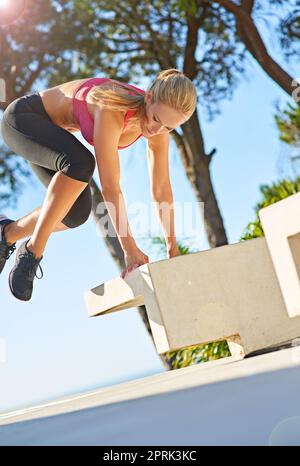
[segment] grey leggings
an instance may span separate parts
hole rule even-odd
[[[89,183],[93,175],[96,163],[94,156],[74,135],[53,123],[45,109],[40,95],[36,92],[17,99],[8,105],[3,115],[1,127],[3,140],[14,152],[28,161],[32,169],[42,183],[47,187],[56,171],[61,171],[71,178]],[[82,224],[88,219],[91,209],[92,203],[90,187],[88,183],[61,222],[70,228],[76,227]]]

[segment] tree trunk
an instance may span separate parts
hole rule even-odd
[[[212,248],[228,244],[228,242],[221,215],[213,188],[209,168],[215,149],[209,154],[205,153],[203,140],[199,121],[196,110],[191,118],[182,126],[183,136],[174,130],[172,133],[180,154],[188,178],[194,190],[197,201],[203,203],[204,211],[204,224],[209,244]]]

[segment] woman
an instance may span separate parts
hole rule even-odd
[[[30,94],[15,100],[5,110],[2,121],[2,135],[5,142],[14,152],[24,157],[43,184],[48,188],[43,204],[17,221],[0,215],[0,274],[9,256],[16,250],[15,241],[31,236],[17,248],[15,264],[9,275],[9,284],[12,294],[18,299],[26,301],[32,297],[33,282],[37,268],[41,268],[41,279],[43,274],[40,264],[47,241],[51,233],[77,227],[88,219],[91,209],[91,193],[89,184],[97,162],[103,197],[124,253],[126,268],[122,273],[122,277],[133,268],[148,262],[148,258],[137,246],[131,234],[127,220],[124,202],[120,187],[120,173],[118,150],[129,146],[143,135],[148,141],[152,195],[163,202],[164,191],[169,201],[171,191],[168,173],[168,152],[169,132],[189,119],[195,110],[197,99],[196,90],[190,79],[177,69],[161,71],[147,91],[107,78],[95,78],[72,81],[43,91]],[[174,234],[173,215],[171,218],[170,233],[165,233],[169,258],[179,254]],[[79,130],[89,143],[94,145],[96,160],[92,153],[71,133]],[[122,236],[119,232],[125,230],[128,234]],[[163,222],[164,232],[168,229]]]

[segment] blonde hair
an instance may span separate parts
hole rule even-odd
[[[152,91],[152,103],[161,103],[170,107],[182,114],[184,119],[188,120],[195,110],[197,103],[197,92],[195,87],[191,80],[183,73],[179,69],[171,68],[160,72],[146,92]],[[100,101],[100,106],[116,111],[121,111],[125,112],[130,109],[137,110],[127,124],[134,126],[140,118],[146,120],[144,94],[122,82],[111,80],[113,84],[112,89],[105,88],[105,85],[95,86],[91,89],[90,94],[96,101]],[[126,89],[130,90],[132,94],[127,93]],[[125,93],[121,91],[125,89]]]

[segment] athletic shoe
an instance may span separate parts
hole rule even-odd
[[[14,221],[14,220],[10,219],[4,215],[1,214],[0,217],[0,273],[1,273],[4,267],[7,260],[14,251],[16,248],[16,243],[8,243],[6,240],[4,231],[5,227],[5,225]]]
[[[26,246],[29,240],[29,239],[21,243],[16,253],[15,265],[10,272],[9,277],[9,286],[12,293],[16,298],[25,301],[29,301],[32,295],[34,277],[41,279],[43,276],[43,270],[39,264],[43,257],[43,255],[38,260],[33,252],[29,251]],[[39,266],[42,274],[41,278],[36,276],[36,271]]]

